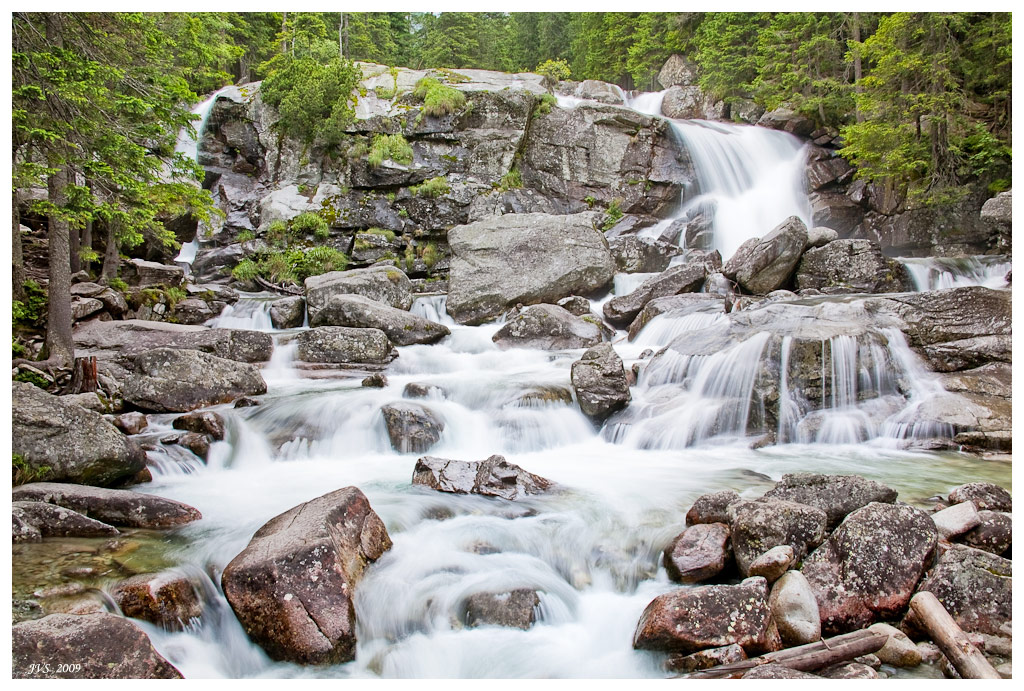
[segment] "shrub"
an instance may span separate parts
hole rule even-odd
[[[279,244],[287,239],[289,228],[287,223],[282,220],[278,219],[271,222],[267,227],[266,236],[269,241],[275,244]]]
[[[305,212],[293,218],[291,222],[291,232],[304,235],[312,233],[319,240],[326,240],[329,235],[329,227],[327,222],[324,218],[317,214],[312,212]]]
[[[255,238],[255,234],[250,230],[246,229],[239,232],[236,238],[239,243],[249,242]]]
[[[414,247],[411,245],[407,245],[404,256],[404,260],[406,271],[412,271],[414,267],[416,258],[415,251]]]
[[[296,271],[301,280],[311,276],[318,275],[332,271],[342,271],[347,267],[348,257],[342,252],[331,247],[321,246],[312,248],[304,252],[296,262]]]
[[[440,253],[435,243],[430,243],[423,249],[422,258],[427,268],[430,269],[440,260]]]
[[[13,378],[14,381],[30,383],[45,390],[49,385],[49,383],[45,378],[34,372],[28,371],[19,371]]]
[[[382,134],[374,137],[368,158],[369,164],[373,167],[378,167],[387,159],[406,166],[413,161],[413,148],[400,133],[393,135]]]
[[[567,61],[563,59],[551,60],[549,59],[537,66],[536,73],[542,75],[544,86],[550,90],[561,80],[569,79],[571,75],[571,71]]]
[[[184,289],[172,286],[167,288],[164,292],[168,305],[172,309],[180,302],[187,298],[187,294]]]
[[[538,117],[549,114],[552,107],[557,104],[556,98],[550,94],[541,94],[537,99],[533,112],[533,117]]]
[[[439,176],[427,180],[421,184],[416,186],[410,187],[410,191],[417,196],[424,196],[432,198],[436,198],[441,196],[450,192],[450,187],[445,177]]]
[[[413,96],[423,101],[423,112],[427,115],[437,117],[457,112],[466,105],[466,97],[461,91],[445,85],[432,77],[424,77],[416,83]]]
[[[385,237],[388,242],[392,242],[396,238],[394,231],[388,229],[384,229],[373,227],[361,232],[366,234],[377,235]]]
[[[25,295],[25,301],[12,301],[12,316],[14,324],[31,325],[39,325],[46,313],[47,299],[46,292],[34,280],[28,279],[23,284]]]
[[[51,470],[50,466],[41,466],[37,468],[33,468],[20,454],[12,454],[12,485],[18,485],[44,480]]]
[[[232,277],[239,281],[251,281],[259,275],[259,271],[256,262],[248,258],[241,261],[231,272]]]
[[[609,205],[606,211],[605,219],[602,228],[606,231],[611,229],[624,215],[624,214],[620,207],[620,200],[614,199]]]
[[[122,293],[126,293],[129,287],[127,283],[122,279],[118,277],[114,277],[108,281],[108,286]]]
[[[502,189],[507,190],[522,187],[522,180],[520,171],[517,167],[513,166],[506,174],[502,176],[500,183]]]
[[[392,87],[384,86],[383,85],[375,88],[374,90],[377,97],[384,100],[390,100],[394,98],[395,94],[395,89]]]

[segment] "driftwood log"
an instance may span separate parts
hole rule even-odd
[[[998,679],[1002,678],[983,655],[971,642],[933,593],[926,591],[915,594],[910,603],[910,609],[917,621],[952,664],[963,679]]]
[[[304,291],[301,288],[288,286],[284,284],[275,284],[268,281],[259,276],[254,277],[256,283],[269,290],[286,294],[299,296],[304,295]]]
[[[809,672],[876,652],[884,646],[888,639],[888,635],[877,631],[861,630],[812,643],[774,652],[750,659],[718,666],[684,675],[688,679],[738,678],[754,667],[774,663],[799,671]]]

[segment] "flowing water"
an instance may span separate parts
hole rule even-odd
[[[994,255],[953,258],[943,257],[897,258],[907,269],[915,286],[918,291],[935,290],[976,285],[992,288],[1007,288],[1006,276],[1013,267],[1009,257]]]
[[[633,650],[631,641],[639,616],[652,598],[675,587],[660,564],[660,551],[684,526],[685,512],[699,494],[729,488],[757,497],[786,472],[855,473],[891,484],[905,501],[920,504],[962,482],[984,480],[1009,485],[1009,464],[916,449],[913,442],[936,433],[914,422],[914,407],[942,389],[916,358],[898,331],[865,327],[856,297],[801,303],[805,321],[772,320],[738,340],[729,331],[734,315],[670,312],[653,319],[631,343],[620,330],[613,341],[627,368],[640,367],[631,405],[598,429],[580,413],[570,382],[570,367],[583,351],[499,350],[491,340],[498,323],[469,327],[453,324],[441,295],[418,297],[411,312],[447,324],[453,333],[438,344],[400,347],[384,388],[363,388],[360,377],[316,377],[295,362],[295,345],[278,345],[263,371],[269,390],[256,408],[215,407],[226,418],[227,438],[213,444],[205,464],[181,449],[149,452],[154,481],[138,489],[195,505],[204,519],[177,531],[165,557],[189,573],[206,602],[205,615],[177,634],[143,623],[158,650],[188,677],[473,677],[594,678],[663,677],[662,655]],[[296,505],[350,484],[361,488],[385,523],[395,546],[366,572],[356,591],[358,647],[355,662],[311,669],[272,661],[246,637],[219,589],[219,575],[263,523]],[[715,205],[715,242],[725,255],[741,241],[737,228],[762,235],[786,216],[806,212],[791,169],[803,156],[787,136],[758,128],[704,123],[673,123],[683,140],[722,139],[706,148],[739,183],[728,182],[724,173],[700,169],[702,205]],[[380,406],[402,400],[411,382],[427,387],[428,397],[419,400],[444,420],[445,428],[431,455],[473,461],[497,454],[556,483],[556,491],[515,501],[436,492],[410,484],[417,455],[392,450]],[[465,600],[474,593],[500,593],[522,588],[538,591],[537,622],[528,630],[466,625]],[[210,324],[271,331],[268,296],[251,293]],[[153,416],[152,440],[167,432],[172,416]],[[641,277],[617,276],[616,294],[636,289]],[[754,394],[770,374],[777,404]],[[683,348],[690,338],[712,339],[700,353]],[[754,449],[769,434],[779,443]],[[796,366],[809,359],[821,363],[810,370]]]

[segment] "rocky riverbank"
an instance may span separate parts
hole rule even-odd
[[[917,292],[900,254],[956,255],[1008,251],[1010,192],[939,217],[859,184],[834,152],[834,134],[810,131],[791,113],[747,113],[749,122],[806,138],[810,216],[779,219],[724,257],[714,248],[711,215],[671,218],[675,206],[697,195],[697,170],[665,119],[633,111],[609,84],[560,85],[563,107],[546,98],[539,76],[468,71],[449,85],[467,95],[467,109],[435,118],[408,91],[425,73],[364,65],[364,88],[346,157],[332,156],[273,134],[274,111],[261,102],[257,85],[222,90],[200,142],[200,161],[226,219],[212,227],[181,218],[182,240],[198,239],[199,251],[188,270],[159,255],[130,261],[125,292],[78,277],[74,286],[76,357],[96,361],[96,384],[84,386],[70,372],[18,367],[12,387],[15,482],[11,515],[15,556],[34,562],[15,576],[14,676],[173,678],[179,671],[149,644],[170,633],[206,632],[225,619],[262,651],[255,658],[301,665],[339,665],[369,654],[368,673],[381,674],[390,649],[421,633],[494,628],[530,632],[576,608],[577,594],[610,580],[621,593],[663,589],[645,607],[632,637],[615,651],[684,674],[869,628],[889,638],[874,654],[810,672],[829,678],[896,676],[925,662],[955,676],[907,610],[915,593],[931,592],[1002,673],[1010,669],[1011,507],[1007,491],[987,483],[965,483],[923,505],[878,481],[854,475],[787,474],[765,492],[748,489],[775,472],[771,453],[797,446],[827,459],[836,449],[868,444],[921,459],[920,474],[940,451],[1005,463],[1012,450],[1010,281]],[[549,479],[520,468],[518,456],[555,449],[569,466],[592,450],[570,446],[585,440],[607,445],[624,467],[634,454],[729,448],[756,460],[731,490],[616,518],[615,539],[586,532],[596,517],[581,511],[566,533],[543,534],[545,521],[593,491],[586,483]],[[425,523],[463,525],[474,512],[503,527],[527,523],[547,540],[521,573],[507,568],[444,592],[436,582],[473,573],[464,555],[417,580],[435,585],[402,621],[365,620],[364,588],[418,548],[407,536]],[[218,501],[164,498],[167,478],[219,471],[229,494],[247,466],[296,460],[299,479],[310,457],[331,460],[293,502],[237,520],[230,538]],[[231,273],[242,263],[316,244],[346,252],[352,264],[287,285]],[[361,151],[379,134],[404,135],[414,151],[412,163],[371,166]],[[505,558],[534,548],[467,530],[457,536],[460,554]],[[696,103],[719,119],[732,116],[684,83],[671,83],[660,110],[674,116]],[[280,245],[281,228],[308,211],[327,222],[327,239],[299,233]],[[44,671],[52,649],[83,666]],[[559,550],[579,534],[592,539],[580,556]],[[778,661],[747,674],[790,675]],[[373,88],[394,79],[395,97],[382,100]],[[369,505],[383,486],[402,497]],[[375,646],[360,650],[356,619]],[[264,487],[238,486],[267,501]],[[200,569],[182,556],[205,553]],[[335,483],[335,465],[354,477]]]

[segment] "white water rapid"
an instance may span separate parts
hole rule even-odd
[[[1002,288],[1007,286],[1006,277],[1013,265],[1007,256],[975,256],[958,258],[936,257],[912,258],[897,258],[908,270],[917,291],[935,290],[976,285],[992,288]]]
[[[205,463],[175,445],[149,452],[154,481],[135,489],[190,503],[204,518],[177,531],[164,556],[191,576],[206,604],[204,615],[179,633],[141,623],[155,645],[186,677],[315,678],[664,678],[663,655],[632,649],[632,637],[643,609],[655,597],[674,588],[661,564],[660,552],[685,525],[685,512],[699,495],[729,488],[757,498],[786,472],[859,474],[897,488],[901,500],[923,506],[932,495],[969,480],[1009,484],[1009,464],[914,447],[935,433],[915,421],[920,402],[944,392],[897,331],[865,327],[863,307],[855,296],[801,301],[791,323],[762,307],[768,318],[738,338],[729,329],[735,314],[671,311],[652,319],[631,343],[621,330],[612,340],[627,370],[640,365],[630,405],[598,429],[580,412],[569,377],[578,351],[500,350],[491,340],[500,325],[459,326],[446,315],[444,295],[418,297],[411,312],[448,325],[452,334],[437,344],[400,347],[382,388],[361,387],[362,373],[305,368],[278,331],[273,359],[262,367],[269,390],[255,407],[215,406],[226,422],[226,439],[213,444]],[[244,634],[218,586],[223,569],[266,521],[294,506],[346,486],[359,486],[383,520],[394,544],[367,572],[355,591],[358,643],[354,662],[321,668],[274,662]],[[766,129],[696,122],[672,124],[694,153],[702,192],[676,215],[715,208],[714,243],[726,256],[746,237],[764,234],[790,214],[809,220],[797,170],[804,159],[795,139]],[[514,501],[438,492],[410,484],[417,455],[392,449],[380,407],[408,399],[410,383],[427,396],[413,399],[443,419],[444,429],[430,456],[476,461],[495,454],[556,483],[556,491]],[[465,601],[475,593],[505,593],[517,588],[537,591],[536,622],[527,629],[467,625]],[[271,331],[268,295],[248,294],[210,325]],[[144,439],[153,444],[170,431],[171,416],[154,416]],[[614,283],[617,295],[635,289],[641,277],[620,275]],[[660,93],[633,99],[633,106],[660,110]]]

